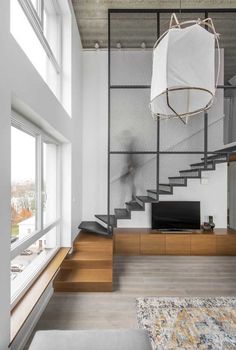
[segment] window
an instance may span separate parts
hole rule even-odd
[[[26,54],[39,73],[60,101],[61,97],[61,18],[61,14],[59,6],[56,0],[11,0],[11,32],[14,37]]]
[[[19,116],[13,112],[11,132],[11,243],[11,288],[12,308],[25,292],[48,262],[54,255],[59,247],[60,241],[60,185],[60,146],[58,142],[44,133],[43,131]]]
[[[13,242],[24,237],[25,236],[32,233],[36,230],[36,222],[35,218],[36,214],[36,172],[35,174],[36,166],[36,140],[35,136],[29,134],[18,129],[19,128],[12,127],[11,134],[11,207],[11,241]]]

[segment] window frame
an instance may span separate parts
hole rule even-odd
[[[62,26],[62,13],[59,6],[58,2],[56,0],[52,0],[52,3],[55,9],[58,19],[59,38],[57,38],[58,51],[59,61],[58,61],[53,52],[44,34],[43,11],[44,13],[44,0],[37,0],[37,11],[35,8],[31,1],[32,0],[17,0],[22,8],[27,18],[39,40],[45,51],[47,55],[54,67],[58,75],[60,76],[62,71],[61,64],[61,44],[62,38],[61,40]]]
[[[36,230],[32,233],[26,236],[22,240],[17,240],[11,244],[10,257],[11,261],[31,245],[50,231],[55,228],[56,230],[56,246],[46,256],[40,257],[40,255],[35,259],[36,261],[32,262],[26,270],[22,271],[19,277],[19,283],[14,282],[15,288],[13,293],[11,293],[11,309],[14,307],[46,266],[59,250],[61,241],[60,237],[61,227],[61,207],[60,203],[61,193],[61,143],[57,140],[29,121],[13,110],[11,112],[11,126],[19,129],[27,134],[34,136],[36,139],[36,174],[35,178],[36,194]],[[56,219],[44,226],[43,217],[43,144],[45,141],[56,145],[57,147],[56,155],[57,169],[57,177],[56,192],[57,196],[56,207]]]

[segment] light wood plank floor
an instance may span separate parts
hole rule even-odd
[[[114,257],[114,292],[110,293],[55,293],[41,317],[37,325],[36,330],[41,329],[78,329],[101,328],[136,328],[135,298],[145,296],[236,296],[236,257],[194,257],[154,256],[122,257]]]

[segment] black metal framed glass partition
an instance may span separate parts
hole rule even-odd
[[[109,9],[108,14],[108,178],[107,201],[108,230],[111,231],[110,213],[122,202],[122,193],[124,193],[124,203],[127,195],[124,185],[125,169],[124,165],[131,159],[137,166],[137,187],[134,192],[154,188],[153,200],[159,201],[160,185],[166,175],[162,171],[163,167],[168,167],[168,163],[181,164],[182,168],[192,163],[204,160],[204,165],[207,169],[207,161],[209,156],[222,153],[228,156],[234,149],[225,146],[236,141],[236,22],[236,9],[181,9],[148,9]],[[186,126],[177,119],[154,121],[149,110],[151,76],[152,72],[152,49],[158,37],[169,28],[170,17],[172,12],[176,12],[180,21],[211,17],[215,23],[216,31],[220,33],[221,61],[221,72],[215,101],[213,106],[209,111],[192,118]],[[116,194],[112,193],[115,188]]]

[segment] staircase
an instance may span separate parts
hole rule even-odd
[[[117,220],[124,220],[131,219],[131,211],[145,211],[145,203],[151,203],[156,202],[156,198],[157,190],[153,189],[147,189],[147,196],[137,196],[135,201],[125,203],[126,208],[118,208],[114,210],[114,215],[110,215],[110,220],[111,232],[108,232],[107,227],[104,226],[108,224],[108,216],[101,214],[96,214],[95,217],[101,222],[93,221],[84,221],[79,225],[79,229],[99,234],[104,236],[108,236],[112,234],[112,229],[117,227]],[[216,171],[216,164],[228,162],[227,154],[218,154],[208,157],[205,165],[204,158],[201,159],[202,161],[198,163],[194,163],[190,165],[190,169],[180,170],[179,172],[179,176],[169,177],[169,183],[159,183],[159,195],[173,195],[174,187],[186,187],[188,183],[188,179],[201,179],[203,171]]]
[[[112,291],[112,276],[113,254],[113,241],[112,237],[106,237],[99,235],[95,235],[82,230],[76,239],[73,246],[73,251],[63,262],[57,276],[54,281],[54,290],[57,292],[108,292]]]

